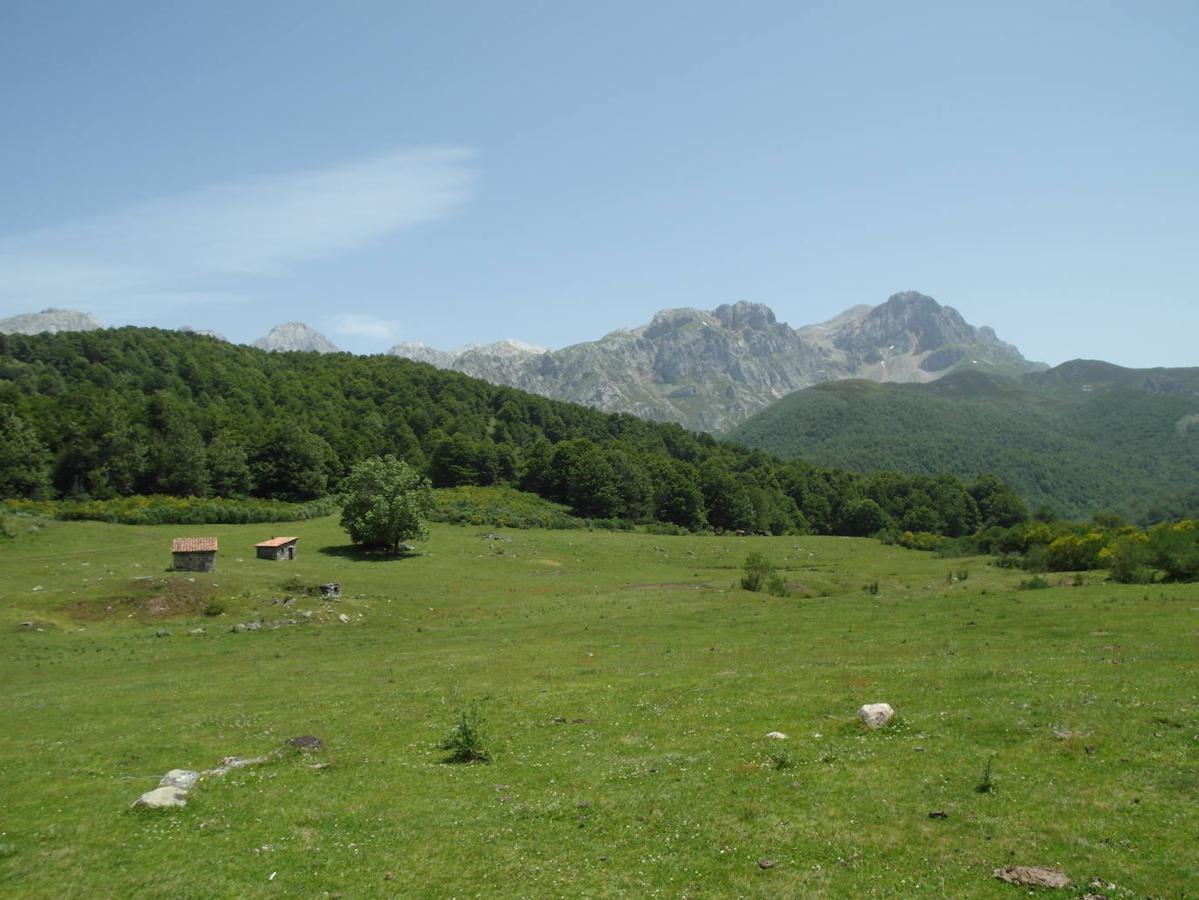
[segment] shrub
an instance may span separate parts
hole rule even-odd
[[[922,551],[937,551],[947,539],[939,535],[923,531],[904,531],[897,542],[901,546],[910,549]]]
[[[680,536],[692,534],[687,528],[679,525],[668,523],[651,523],[644,526],[644,530],[647,534],[673,536]]]
[[[144,525],[173,524],[243,524],[261,522],[297,521],[330,515],[338,508],[334,498],[325,498],[304,503],[291,503],[277,500],[179,497],[160,495],[122,497],[106,500],[4,501],[4,507],[11,511],[67,521],[90,520],[121,524]]]
[[[438,747],[449,752],[449,756],[445,759],[446,763],[468,764],[477,762],[490,763],[492,759],[491,751],[486,747],[487,741],[485,732],[486,722],[479,702],[473,700],[468,706],[459,711],[457,720],[450,732]]]
[[[1164,571],[1165,580],[1174,581],[1193,581],[1199,579],[1199,532],[1188,519],[1174,525],[1157,527],[1149,534],[1149,548],[1152,563]]]
[[[769,594],[779,597],[786,597],[790,596],[790,591],[785,581],[781,575],[776,573],[771,576],[767,582],[766,589]]]
[[[1149,567],[1150,551],[1148,538],[1140,532],[1119,537],[1101,551],[1100,556],[1108,565],[1110,579],[1115,582],[1125,584],[1143,584],[1151,582],[1153,577],[1153,570]]]
[[[534,494],[502,486],[462,486],[454,488],[439,489],[434,492],[434,506],[429,520],[453,524],[488,525],[495,527],[524,529],[528,528],[573,529],[586,527],[586,521],[570,515],[568,507],[542,498]]]
[[[1020,582],[1017,589],[1024,590],[1046,589],[1051,587],[1051,583],[1041,575],[1035,575]]]
[[[775,566],[763,555],[755,551],[750,553],[746,558],[744,565],[744,573],[740,580],[740,585],[742,589],[754,592],[761,591],[772,579],[777,577]]]

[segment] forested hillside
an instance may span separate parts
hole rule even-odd
[[[985,471],[1006,480],[1032,506],[1048,505],[1055,513],[1077,519],[1103,509],[1144,520],[1182,517],[1199,511],[1199,369],[1130,370],[1100,362],[1074,361],[1048,371],[1015,378],[963,371],[926,385],[879,384],[857,381],[824,384],[792,394],[731,432],[732,439],[781,456],[865,472],[894,468],[913,473],[951,472],[966,479]]]
[[[396,453],[428,473],[436,486],[510,484],[568,505],[579,516],[751,531],[868,534],[890,526],[955,535],[970,533],[983,524],[1016,522],[1026,514],[1008,488],[988,478],[967,487],[953,477],[912,477],[889,473],[868,478],[777,459],[674,426],[554,401],[399,358],[306,353],[270,353],[193,334],[134,328],[68,334],[0,337],[0,496],[102,498],[149,493],[304,500],[331,494],[352,463],[375,454]]]

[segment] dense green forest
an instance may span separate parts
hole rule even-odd
[[[0,337],[0,497],[94,499],[150,494],[259,498],[300,502],[330,495],[355,461],[394,452],[428,474],[436,486],[509,485],[563,504],[576,516],[597,520],[670,523],[681,528],[867,535],[888,527],[958,536],[988,525],[1010,525],[1027,517],[1025,507],[1006,485],[987,477],[966,485],[951,475],[909,476],[887,471],[867,477],[777,458],[674,426],[562,403],[395,357],[270,353],[193,334],[134,328],[54,335]]]
[[[1058,515],[1080,519],[1102,509],[1144,522],[1191,517],[1199,510],[1199,369],[1132,370],[1098,362],[1074,361],[1048,371],[1016,378],[966,371],[923,385],[846,381],[823,384],[790,395],[732,431],[731,439],[788,458],[801,458],[818,465],[836,465],[860,472],[890,469],[929,474],[947,471],[965,479],[987,471],[1010,483],[1031,507],[1047,506]]]

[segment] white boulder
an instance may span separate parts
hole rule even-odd
[[[893,708],[887,703],[864,704],[858,711],[858,715],[867,727],[874,729],[880,728],[888,724],[895,715]]]
[[[191,789],[196,783],[200,777],[200,773],[192,770],[172,769],[164,775],[160,781],[160,787],[175,787],[185,791]]]
[[[132,805],[132,809],[165,809],[185,807],[188,795],[187,791],[175,786],[162,786],[141,795]]]

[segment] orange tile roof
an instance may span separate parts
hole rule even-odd
[[[255,547],[265,547],[270,548],[282,546],[289,543],[297,541],[299,537],[293,536],[288,536],[284,537],[278,537],[265,541],[256,544]]]
[[[172,553],[203,552],[216,552],[218,549],[218,538],[177,538],[172,540],[171,549]]]

